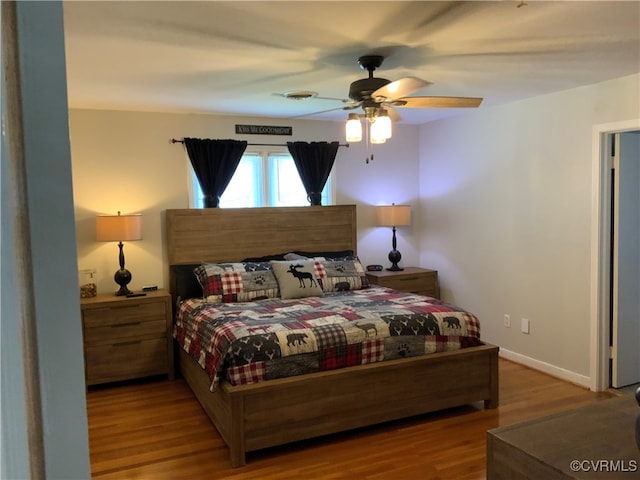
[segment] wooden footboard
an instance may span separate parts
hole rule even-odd
[[[180,370],[210,418],[229,447],[232,467],[244,465],[246,452],[300,440],[484,400],[485,408],[495,408],[498,404],[498,347],[487,344],[481,346],[411,358],[364,365],[235,387],[224,381],[214,393],[209,391],[210,379],[195,361],[180,348]]]

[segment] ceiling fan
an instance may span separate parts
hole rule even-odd
[[[368,71],[368,77],[352,82],[349,89],[348,99],[341,100],[346,106],[314,113],[322,113],[334,110],[353,110],[359,108],[364,110],[364,114],[350,113],[347,123],[347,141],[360,141],[362,137],[360,118],[366,118],[371,123],[371,143],[384,143],[391,135],[391,119],[398,120],[400,117],[394,108],[476,108],[482,103],[482,98],[470,97],[408,96],[412,93],[431,84],[425,80],[412,76],[404,77],[394,81],[379,77],[374,77],[373,72],[382,65],[384,59],[383,55],[365,55],[358,58],[358,62],[361,68]],[[291,92],[283,94],[284,97],[298,100],[302,98],[316,97],[315,92]]]
[[[380,55],[366,55],[358,58],[358,62],[361,68],[369,72],[369,77],[352,82],[349,89],[349,100],[345,101],[355,106],[370,107],[386,107],[423,108],[455,108],[462,107],[471,108],[478,107],[482,101],[482,98],[464,97],[436,97],[432,96],[424,97],[407,97],[412,93],[432,83],[413,76],[405,77],[395,81],[373,76],[373,72],[382,65],[384,57]]]

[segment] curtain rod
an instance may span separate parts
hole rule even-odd
[[[246,145],[251,146],[276,146],[285,147],[288,145],[286,144],[279,144],[259,143],[249,143]],[[177,143],[184,143],[184,141],[182,140],[172,138],[171,140],[170,138],[170,143],[174,144]],[[345,147],[349,148],[350,145],[348,143],[346,144],[339,144],[339,147]]]

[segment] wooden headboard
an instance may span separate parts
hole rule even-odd
[[[332,206],[275,207],[228,209],[215,208],[203,209],[174,209],[166,211],[167,252],[169,265],[194,264],[205,262],[237,262],[249,257],[258,257],[296,250],[307,251],[327,251],[350,250],[357,252],[356,205],[337,205]]]

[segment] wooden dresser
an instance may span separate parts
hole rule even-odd
[[[366,273],[369,283],[408,292],[432,297],[440,299],[440,292],[438,280],[438,271],[416,267],[406,267],[403,271],[390,271],[386,270],[378,271],[369,271]]]
[[[166,374],[170,380],[174,378],[171,295],[165,290],[149,292],[144,296],[129,298],[112,294],[102,294],[95,297],[81,300],[86,384],[92,385],[155,375]]]

